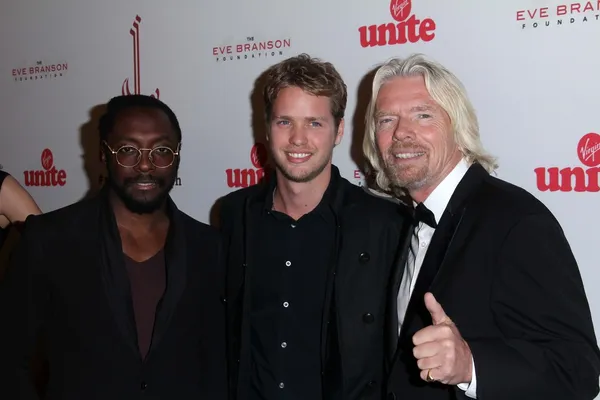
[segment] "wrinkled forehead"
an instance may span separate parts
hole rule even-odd
[[[431,96],[425,84],[423,76],[412,76],[410,77],[394,77],[384,82],[378,91],[375,103],[375,108],[376,112],[380,112],[421,111],[426,110],[439,109],[439,105]]]

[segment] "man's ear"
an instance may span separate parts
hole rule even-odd
[[[99,147],[99,157],[101,162],[105,164],[106,164],[107,161],[106,150],[105,146],[103,142],[100,142]]]
[[[344,127],[345,123],[344,119],[341,119],[337,129],[335,141],[335,146],[339,145],[341,143],[344,133]]]

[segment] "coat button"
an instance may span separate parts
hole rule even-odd
[[[359,262],[363,264],[368,262],[370,259],[370,254],[367,252],[362,252],[359,256]]]
[[[374,322],[374,317],[371,313],[367,313],[363,315],[363,321],[368,324],[370,324]]]
[[[389,393],[387,396],[387,400],[396,400],[396,396],[395,393],[391,392],[393,393]]]
[[[142,382],[140,386],[140,387],[142,391],[146,390],[148,385],[147,384],[146,382]]]
[[[221,297],[221,302],[224,304],[228,303],[227,302],[227,298],[225,297]]]

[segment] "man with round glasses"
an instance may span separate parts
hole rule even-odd
[[[157,399],[223,399],[227,397],[223,293],[224,278],[220,252],[221,242],[217,231],[179,211],[169,194],[175,183],[180,162],[181,130],[174,112],[161,101],[148,96],[133,95],[112,98],[99,124],[102,157],[108,172],[107,183],[97,197],[40,216],[27,218],[24,232],[0,289],[0,319],[9,329],[0,329],[0,399],[38,399],[27,366],[37,336],[43,331],[49,362],[49,380],[45,398],[51,400],[152,398]]]
[[[108,137],[108,128],[102,124],[116,123],[106,119],[100,122],[100,131],[103,149],[103,159],[106,164],[108,172],[108,182],[113,191],[131,212],[151,212],[164,205],[165,201],[177,178],[179,163],[179,153],[181,146],[181,132],[178,125],[173,124],[173,134],[169,135],[158,131],[153,134],[140,137],[133,136],[128,133],[124,135],[120,134],[121,125],[127,132],[135,130],[141,131],[148,130],[147,124],[167,125],[170,119],[174,120],[175,116],[168,117],[168,113],[158,110],[150,112],[144,111],[145,114],[152,114],[139,119],[139,111],[132,110],[117,122],[116,134]],[[127,96],[122,99],[130,100]]]

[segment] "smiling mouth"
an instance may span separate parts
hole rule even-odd
[[[312,155],[312,153],[304,152],[285,152],[286,155],[288,160],[289,161],[293,163],[301,163],[307,161]]]
[[[394,154],[394,158],[404,160],[417,158],[422,156],[426,153],[422,152],[404,152],[402,153],[396,153]]]
[[[152,189],[158,186],[156,182],[137,182],[133,185],[139,189],[145,190]]]
[[[293,158],[305,158],[311,155],[311,153],[292,153],[288,152],[287,155]]]

